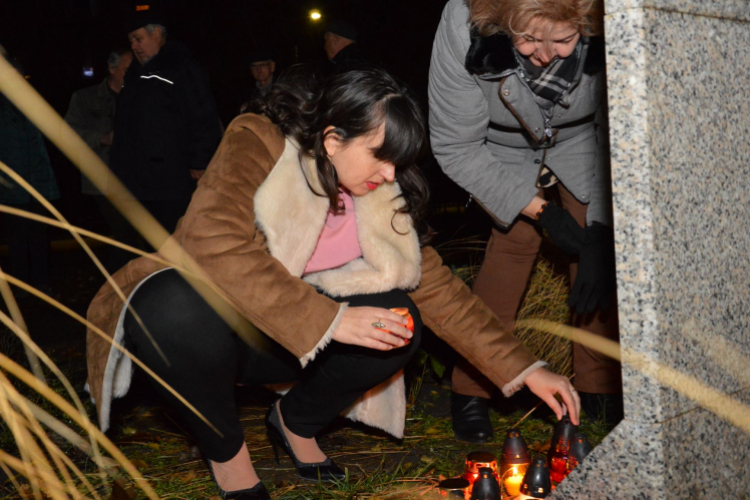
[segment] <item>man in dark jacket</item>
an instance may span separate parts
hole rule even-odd
[[[42,134],[16,106],[4,95],[0,92],[0,160],[29,184],[46,199],[50,201],[60,199],[59,191]],[[9,257],[5,271],[9,274],[49,294],[53,292],[49,289],[49,246],[47,236],[47,229],[44,224],[19,216],[3,213],[2,228],[8,247]],[[47,210],[24,188],[5,174],[0,172],[0,204],[41,215],[49,216]],[[5,58],[23,75],[22,69],[14,59],[10,58],[4,48],[0,45],[0,56]],[[26,291],[16,291],[16,298],[22,298],[29,295]]]
[[[257,50],[252,52],[248,58],[250,64],[250,68],[254,83],[248,99],[240,106],[240,113],[246,112],[249,108],[250,103],[255,100],[265,96],[270,92],[275,80],[274,75],[276,64],[271,54],[267,52]]]
[[[356,28],[346,21],[336,20],[327,25],[324,37],[324,50],[328,59],[333,64],[335,73],[340,73],[355,69],[363,69],[371,65],[363,55],[357,42],[358,34]]]
[[[136,61],[129,68],[119,100],[114,129],[114,141],[110,157],[110,167],[131,192],[169,232],[173,232],[179,218],[184,214],[195,186],[195,181],[202,175],[221,139],[221,126],[206,74],[184,45],[175,41],[167,41],[167,31],[158,18],[149,11],[135,13],[128,25],[128,36]],[[116,235],[129,239],[129,235]]]
[[[133,54],[128,48],[111,52],[108,61],[108,76],[99,84],[81,89],[72,94],[65,120],[81,137],[105,164],[109,164],[110,151],[114,136],[113,132],[116,103],[123,86],[125,73],[133,60]],[[128,223],[93,184],[89,179],[81,174],[81,192],[94,200],[112,234],[119,235],[127,231],[132,231]],[[107,268],[113,273],[130,259],[130,254],[114,247],[106,260]]]

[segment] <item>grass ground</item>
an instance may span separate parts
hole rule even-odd
[[[405,438],[398,441],[376,430],[342,420],[335,422],[320,439],[322,449],[349,473],[349,480],[332,486],[312,483],[297,479],[290,459],[284,455],[277,466],[263,427],[263,415],[273,399],[272,394],[248,388],[238,389],[242,420],[251,455],[261,477],[276,499],[379,499],[434,498],[437,483],[443,478],[461,475],[465,456],[471,451],[485,450],[501,456],[504,431],[517,423],[539,401],[525,391],[508,400],[497,400],[491,416],[496,433],[495,439],[483,446],[457,442],[450,427],[450,390],[444,369],[450,362],[438,342],[425,342],[427,353],[416,358],[408,368],[409,394]],[[150,483],[162,499],[211,499],[217,493],[197,449],[188,436],[151,394],[146,382],[135,383],[127,398],[116,402],[113,414],[117,416],[108,435]],[[521,318],[541,317],[555,321],[566,321],[567,310],[564,304],[567,286],[564,279],[545,260],[539,265],[521,311]],[[88,456],[51,432],[53,440],[84,473],[102,499],[131,500],[145,497],[119,468],[110,469],[107,476],[100,476]],[[518,425],[533,454],[540,455],[546,453],[555,423],[554,415],[541,406]],[[553,359],[556,371],[569,374],[569,348],[534,332],[518,332],[532,350],[545,359]],[[82,388],[85,377],[84,354],[79,347],[61,346],[47,351],[76,388]],[[0,332],[0,351],[22,362],[24,353],[19,341],[7,332]],[[34,498],[26,485],[17,490],[8,479],[3,481],[0,469],[0,499]],[[580,428],[595,446],[605,437],[607,430],[598,422],[589,422],[584,419]],[[0,420],[0,449],[17,456],[17,444],[8,427]],[[17,388],[33,401],[72,427],[70,420],[37,395],[18,384]],[[93,408],[84,392],[79,392],[89,414],[93,417]],[[470,281],[474,269],[455,269]],[[54,389],[62,394],[62,385],[50,379]]]
[[[436,486],[441,479],[461,475],[464,459],[470,451],[485,450],[501,457],[504,431],[516,424],[536,401],[529,393],[521,393],[490,414],[496,433],[495,439],[483,446],[456,441],[450,426],[449,405],[450,385],[423,373],[411,377],[411,384],[419,386],[417,398],[408,406],[405,439],[396,440],[379,431],[343,420],[335,422],[320,440],[323,450],[349,472],[349,480],[335,485],[315,484],[297,478],[290,459],[282,454],[280,465],[276,464],[263,424],[263,417],[273,395],[246,388],[237,390],[241,404],[241,418],[250,452],[259,474],[276,499],[356,499],[375,498],[392,499],[435,498]],[[147,388],[136,386],[138,394],[118,404],[121,415],[109,433],[112,439],[164,499],[209,499],[216,496],[216,489],[195,446],[165,408],[155,405]],[[112,469],[110,477],[102,481],[87,457],[70,447],[67,451],[95,486],[102,497],[120,500],[145,498],[120,471]],[[547,451],[555,422],[555,416],[541,407],[519,425],[533,455],[542,456]],[[595,445],[606,435],[606,428],[583,419],[581,429]],[[6,490],[8,499],[30,498],[28,488],[17,491]]]

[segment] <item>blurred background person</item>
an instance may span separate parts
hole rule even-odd
[[[0,160],[24,179],[45,198],[49,201],[59,199],[59,193],[57,183],[41,133],[4,95],[0,93]],[[49,286],[49,247],[46,225],[18,216],[3,214],[3,230],[8,247],[9,257],[6,271],[11,275],[49,294],[51,290]],[[22,187],[5,175],[0,173],[0,204],[42,215],[49,216],[46,210]],[[23,73],[18,63],[11,59],[4,48],[0,45],[0,55],[9,60],[19,72]],[[17,291],[17,297],[24,297],[28,295],[25,291]]]
[[[127,37],[136,60],[127,71],[118,103],[110,161],[111,169],[122,181],[132,194],[156,219],[169,233],[173,232],[180,217],[184,214],[195,187],[195,181],[202,176],[221,139],[221,125],[206,73],[182,43],[168,39],[167,31],[159,11],[151,9],[131,12],[125,22]],[[136,246],[144,247],[132,226],[127,233],[114,236],[117,240]],[[133,205],[133,199],[125,197],[125,203]]]
[[[123,86],[125,73],[133,60],[133,54],[128,48],[111,52],[108,59],[108,75],[101,83],[76,91],[72,96],[65,119],[105,164],[109,164],[110,148],[113,142],[116,104]],[[93,198],[112,234],[121,234],[126,231],[128,223],[89,180],[81,174],[81,192]],[[113,247],[106,261],[107,268],[112,272],[120,268],[129,260],[128,253]]]
[[[253,51],[248,59],[254,83],[248,100],[244,102],[240,108],[240,112],[243,113],[247,110],[250,102],[254,100],[267,95],[270,91],[274,82],[274,74],[276,67],[276,63],[270,53],[262,51]]]
[[[342,20],[334,20],[326,25],[324,36],[324,50],[328,59],[334,65],[334,71],[338,73],[352,69],[363,69],[368,65],[368,61],[363,54],[357,41],[358,37],[358,32],[352,24]]]

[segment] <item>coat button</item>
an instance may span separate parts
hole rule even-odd
[[[534,162],[536,164],[540,164],[541,162],[541,160],[539,159],[535,159]]]
[[[509,96],[510,92],[508,91],[510,90],[504,89],[502,92],[504,96]]]

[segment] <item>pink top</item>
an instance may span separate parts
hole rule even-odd
[[[352,196],[340,190],[339,195],[344,204],[344,212],[338,216],[329,211],[323,230],[320,235],[315,249],[303,273],[304,275],[339,267],[362,256],[362,252],[357,237],[356,221]]]

